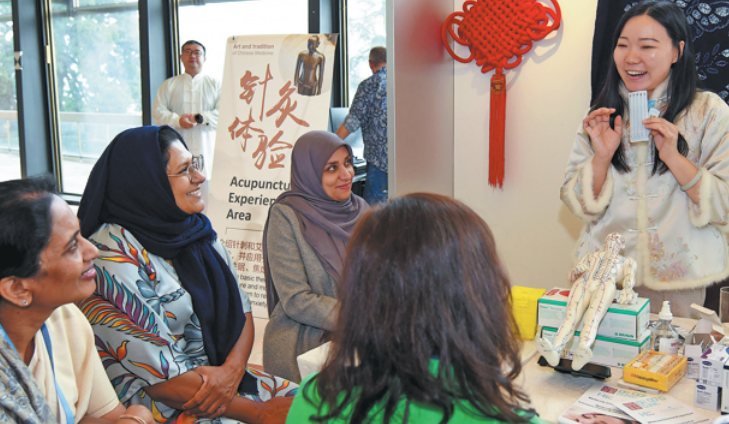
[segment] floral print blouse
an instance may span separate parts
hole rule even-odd
[[[151,410],[157,422],[164,422],[169,418],[177,416],[175,409],[151,399],[144,391],[144,387],[157,384],[209,363],[205,350],[199,321],[195,313],[190,295],[181,284],[174,268],[163,259],[146,251],[130,232],[115,224],[104,224],[89,239],[100,249],[100,255],[95,261],[97,288],[94,294],[78,304],[92,325],[96,341],[96,346],[108,376],[121,402],[126,405],[143,404]],[[294,396],[297,385],[274,376],[251,369],[247,369],[258,381],[258,395],[245,395],[253,400],[264,401],[276,396]],[[230,255],[220,242],[216,241],[213,247],[232,265]],[[244,313],[252,312],[247,293],[241,290],[241,300]],[[235,270],[230,270],[237,277]]]

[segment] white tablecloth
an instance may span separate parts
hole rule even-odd
[[[534,341],[527,341],[522,345],[521,355],[523,370],[516,383],[531,397],[531,407],[537,411],[542,419],[556,424],[559,416],[582,396],[587,389],[600,380],[582,377],[577,377],[570,374],[560,373],[549,367],[540,367],[537,362],[539,358]],[[310,372],[318,371],[324,363],[329,349],[329,343],[297,357],[302,378]],[[684,378],[672,388],[668,394],[692,407],[694,402],[695,380]],[[612,377],[603,381],[608,384],[613,383],[617,388],[617,382],[622,377],[623,369],[618,367],[611,367]],[[674,323],[690,330],[696,324],[694,320],[675,318]],[[719,412],[713,412],[699,408],[695,409],[711,419],[721,416]],[[658,318],[652,315],[653,320]]]
[[[522,356],[523,372],[517,381],[520,386],[530,397],[532,402],[531,406],[537,411],[541,418],[549,422],[557,423],[560,415],[581,397],[584,392],[592,385],[600,380],[582,377],[576,377],[570,374],[560,373],[549,367],[540,367],[537,362],[539,358],[534,341],[528,341],[523,343]],[[671,396],[683,402],[693,408],[694,402],[695,380],[684,378],[667,393]],[[612,377],[603,381],[608,384],[613,383],[617,388],[617,381],[622,378],[623,368],[611,367]],[[675,318],[674,323],[690,330],[696,324],[694,320]],[[700,408],[695,408],[700,413],[712,419],[720,416],[720,412],[713,412]],[[651,320],[658,318],[652,315]]]

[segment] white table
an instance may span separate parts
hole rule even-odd
[[[581,397],[584,392],[595,383],[602,380],[574,376],[570,374],[560,373],[549,367],[541,367],[537,362],[539,358],[534,341],[525,341],[522,348],[522,359],[523,371],[516,383],[530,396],[532,402],[531,407],[537,411],[542,419],[556,424],[560,415]],[[684,378],[667,393],[694,409],[695,380]],[[617,387],[617,382],[622,377],[623,369],[619,367],[611,367],[611,378],[602,381],[608,384],[612,384]],[[694,320],[675,318],[674,324],[680,325],[687,329],[691,329],[695,323]],[[720,412],[713,412],[700,408],[695,408],[700,413],[712,419],[720,416]],[[658,318],[652,315],[651,320]]]
[[[539,366],[537,362],[539,357],[533,340],[522,343],[521,356],[523,368],[522,373],[517,380],[517,385],[531,397],[531,407],[537,411],[542,419],[554,423],[558,423],[558,417],[581,397],[587,389],[597,382],[604,382],[616,386],[623,373],[623,367],[611,367],[611,378],[604,380],[599,380],[558,372],[551,368]],[[327,344],[299,356],[299,365],[303,374],[319,370],[326,360],[328,348]],[[695,380],[684,378],[675,385],[668,394],[693,408],[695,385]],[[689,331],[696,324],[694,320],[676,318],[674,324],[680,325]],[[712,420],[720,415],[720,412],[713,412],[699,408],[695,409]],[[658,318],[652,315],[651,319]]]

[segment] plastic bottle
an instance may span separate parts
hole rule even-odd
[[[662,308],[659,314],[659,324],[651,331],[651,347],[655,351],[677,355],[680,344],[680,340],[677,333],[671,324],[673,316],[670,307],[670,301],[663,301]]]

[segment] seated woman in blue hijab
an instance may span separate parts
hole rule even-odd
[[[238,287],[238,278],[229,253],[219,241],[208,219],[201,212],[204,207],[199,188],[206,178],[201,174],[204,158],[192,156],[178,133],[168,127],[148,127],[126,130],[112,141],[92,170],[79,209],[82,234],[90,239],[102,252],[95,262],[97,273],[95,294],[78,304],[94,328],[98,349],[109,377],[123,403],[148,405],[158,422],[187,422],[196,418],[253,423],[277,423],[285,420],[296,385],[268,374],[246,368],[255,335],[249,297]]]

